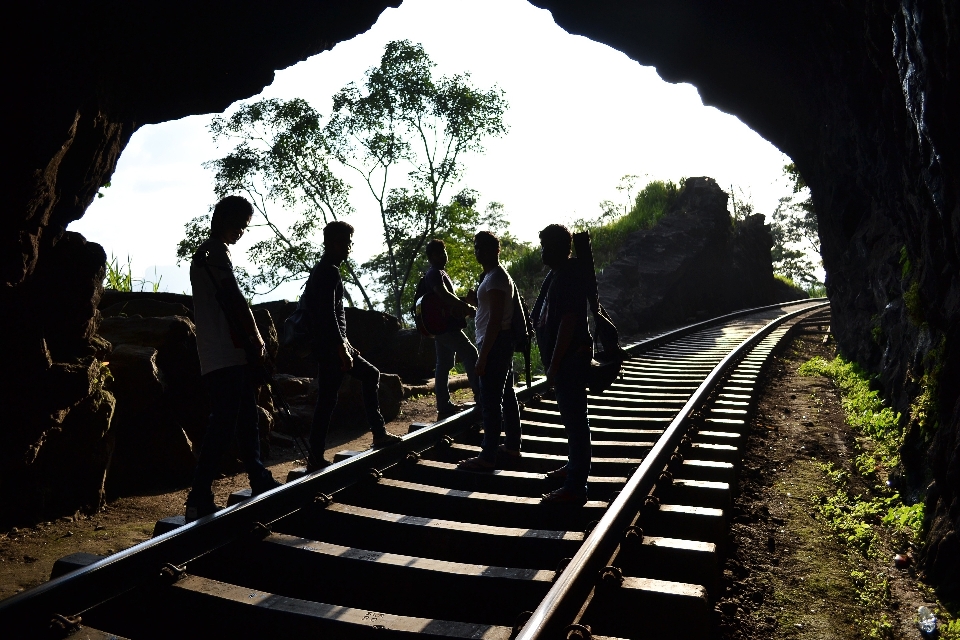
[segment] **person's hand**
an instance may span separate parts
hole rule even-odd
[[[463,301],[462,308],[462,315],[467,316],[474,317],[476,314],[476,310],[475,306],[471,305],[469,302]]]
[[[468,303],[476,307],[478,303],[477,291],[473,289],[470,289],[464,299]]]
[[[353,358],[349,352],[346,343],[341,343],[338,353],[341,361],[341,371],[347,372],[351,370],[353,366]]]
[[[485,374],[485,370],[487,358],[487,354],[480,354],[475,367],[475,371],[478,376],[481,376]]]

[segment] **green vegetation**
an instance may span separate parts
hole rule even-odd
[[[788,277],[795,282],[802,283],[801,287],[812,297],[822,297],[826,294],[822,283],[814,277],[815,265],[808,256],[812,253],[819,254],[820,250],[817,216],[807,185],[793,162],[784,166],[784,173],[792,184],[792,195],[783,197],[772,215],[771,230],[774,240],[772,255],[775,273],[781,274]]]
[[[785,275],[774,273],[774,279],[784,283],[798,294],[804,296],[815,297],[806,290],[796,284],[793,279]]]
[[[882,401],[875,390],[870,390],[870,378],[856,363],[848,363],[838,356],[832,362],[816,356],[799,368],[800,375],[822,375],[831,379],[841,391],[843,408],[848,422],[864,439],[864,451],[857,459],[857,468],[873,475],[879,471],[884,473],[896,467],[899,462],[898,448],[902,442],[901,416]]]
[[[919,427],[922,434],[927,435],[935,431],[938,425],[937,420],[937,400],[939,381],[946,355],[946,337],[942,336],[936,347],[929,350],[923,359],[924,372],[919,380],[920,392],[911,405],[911,418]]]
[[[593,220],[578,220],[573,223],[573,231],[590,230],[596,271],[600,272],[615,259],[617,253],[630,233],[655,226],[675,200],[683,184],[682,179],[680,185],[667,181],[651,181],[633,199],[632,207],[626,214],[618,214],[614,206],[608,206],[600,216]],[[519,243],[510,237],[504,244],[501,256],[510,273],[528,302],[532,305],[547,270],[540,261],[539,246],[531,243]]]
[[[162,276],[155,281],[151,281],[144,279],[134,279],[132,276],[132,262],[128,255],[126,265],[120,264],[118,258],[111,254],[111,258],[106,263],[106,269],[103,284],[104,288],[110,289],[121,292],[130,292],[134,290],[134,286],[139,285],[139,291],[144,291],[144,287],[149,285],[154,293],[158,292]]]
[[[901,269],[901,278],[906,279],[912,272],[912,265],[905,245],[903,245],[900,250],[899,255],[899,262]]]
[[[822,375],[832,380],[841,392],[841,401],[847,423],[856,431],[859,451],[851,468],[859,477],[852,483],[849,473],[830,464],[817,465],[834,487],[815,498],[815,509],[838,538],[851,552],[876,562],[883,562],[882,555],[889,546],[904,548],[908,542],[918,543],[923,533],[924,503],[907,504],[899,493],[888,488],[885,481],[888,473],[899,464],[899,449],[904,436],[901,415],[884,405],[877,392],[870,389],[870,378],[861,368],[838,357],[831,361],[816,357],[805,363],[799,369],[800,375]],[[883,611],[889,604],[889,588],[885,574],[860,568],[849,573],[856,587],[859,601],[868,611],[882,611],[879,615],[866,617],[863,622],[867,638],[888,638],[892,633],[892,622]],[[947,612],[937,611],[941,624],[941,637],[960,637],[960,623],[956,624]],[[866,483],[870,488],[867,494],[851,492],[850,485]],[[912,408],[913,420],[926,420],[924,416]]]
[[[920,326],[925,323],[925,319],[919,287],[919,282],[913,281],[903,294],[903,299],[909,320],[916,326]]]

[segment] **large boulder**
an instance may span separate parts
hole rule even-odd
[[[179,302],[169,302],[148,298],[134,298],[130,300],[118,302],[105,308],[101,305],[100,311],[103,318],[118,316],[131,316],[154,317],[177,316],[192,317],[192,311],[187,307]]]
[[[734,310],[784,301],[773,276],[771,256],[772,238],[762,216],[755,215],[733,224],[727,209],[727,194],[710,178],[688,178],[674,203],[655,227],[630,234],[615,259],[598,277],[600,300],[623,334],[630,334],[690,322]]]
[[[151,347],[131,344],[120,344],[114,348],[110,358],[110,368],[113,378],[111,389],[116,398],[117,410],[114,419],[116,447],[107,485],[112,493],[124,493],[137,488],[182,482],[188,479],[195,465],[195,458],[192,443],[178,422],[170,416],[169,403],[165,401],[166,385],[156,363],[157,350]]]

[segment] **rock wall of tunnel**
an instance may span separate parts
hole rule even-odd
[[[914,0],[714,3],[709,1],[536,0],[533,4],[551,10],[559,26],[617,48],[643,64],[654,65],[665,80],[695,84],[705,103],[734,114],[792,157],[811,188],[817,209],[836,333],[842,352],[867,367],[907,422],[905,491],[927,499],[929,523],[924,569],[930,579],[955,590],[960,572],[960,239],[960,129],[954,121],[960,90],[960,8],[948,0]],[[5,101],[5,150],[0,178],[8,201],[0,217],[0,339],[5,359],[0,386],[4,427],[0,433],[0,507],[18,494],[29,504],[84,504],[98,501],[95,476],[78,497],[75,483],[64,482],[62,454],[74,436],[88,443],[91,456],[109,460],[109,397],[99,390],[96,302],[103,265],[102,248],[62,229],[80,216],[110,174],[129,136],[139,125],[224,109],[234,100],[253,95],[272,80],[272,73],[366,29],[391,2],[283,0],[275,2],[135,3],[92,0],[69,5],[39,2],[22,9],[19,21],[7,21],[3,45],[12,99]]]

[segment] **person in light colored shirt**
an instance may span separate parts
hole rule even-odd
[[[263,465],[260,457],[259,418],[256,396],[261,377],[264,342],[256,326],[251,310],[236,281],[227,245],[236,244],[249,224],[253,213],[252,205],[240,196],[228,196],[217,204],[212,215],[210,237],[199,247],[192,260],[190,270],[198,351],[203,381],[209,391],[211,412],[196,468],[192,487],[186,502],[186,520],[191,521],[213,513],[219,509],[213,498],[212,483],[231,438],[236,435],[240,453],[254,496],[281,485]]]
[[[474,241],[475,256],[483,268],[482,280],[476,292],[476,336],[479,352],[476,369],[479,379],[484,436],[480,455],[460,462],[459,468],[470,470],[487,470],[497,467],[498,457],[510,459],[520,457],[521,429],[519,408],[513,385],[513,370],[514,339],[511,329],[517,291],[513,280],[500,263],[500,241],[493,233],[482,231],[476,234]],[[500,433],[505,431],[505,443],[500,444]]]

